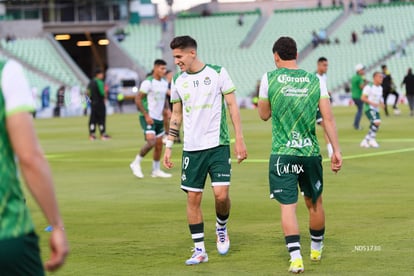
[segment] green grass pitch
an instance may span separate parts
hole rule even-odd
[[[71,249],[66,265],[59,271],[50,275],[287,275],[289,258],[281,231],[279,207],[275,201],[269,199],[267,162],[270,148],[270,122],[260,121],[256,110],[242,110],[243,130],[249,154],[248,160],[239,165],[233,162],[231,193],[232,207],[229,228],[231,248],[227,256],[219,256],[215,248],[215,212],[209,178],[202,205],[204,214],[206,248],[209,254],[209,262],[196,266],[185,266],[184,262],[190,255],[192,244],[186,220],[185,206],[186,194],[179,189],[181,146],[175,144],[173,152],[175,166],[172,179],[154,179],[150,177],[152,152],[145,159],[143,165],[144,179],[134,178],[128,165],[144,142],[136,114],[112,115],[107,118],[107,130],[114,138],[110,141],[88,141],[87,136],[87,117],[37,120],[35,125],[43,148],[52,168],[57,193]],[[412,275],[414,214],[413,179],[414,149],[414,118],[408,116],[408,109],[404,105],[401,116],[384,117],[377,138],[381,148],[360,149],[359,144],[369,127],[366,117],[362,118],[363,132],[352,129],[355,107],[338,107],[334,109],[344,161],[342,170],[337,174],[330,172],[325,146],[321,146],[324,163],[324,203],[326,211],[326,232],[325,249],[322,261],[316,265],[309,262],[310,241],[308,231],[308,218],[303,199],[299,199],[298,218],[300,224],[302,249],[306,275]],[[47,245],[49,233],[43,231],[47,223],[29,195],[28,202],[40,237],[43,260],[49,256]],[[321,128],[317,127],[318,136],[323,144]]]

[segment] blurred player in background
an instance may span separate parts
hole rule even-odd
[[[41,149],[35,133],[31,113],[34,109],[34,104],[30,89],[21,66],[12,59],[6,62],[0,61],[0,197],[1,201],[0,208],[0,275],[44,275],[44,268],[52,272],[63,265],[69,250],[63,222],[59,212],[58,205],[55,195],[50,169]],[[35,232],[33,223],[27,206],[18,175],[16,159],[26,184],[52,228],[49,244],[51,252],[50,258],[43,267],[41,260],[38,237]]]
[[[362,117],[363,107],[363,103],[361,100],[362,91],[365,85],[368,83],[365,78],[365,66],[361,64],[357,64],[355,67],[356,74],[351,78],[351,89],[352,99],[354,103],[357,108],[357,112],[355,115],[353,126],[356,130],[362,130],[362,126],[361,128],[360,123]]]
[[[160,168],[160,161],[163,147],[164,123],[164,111],[169,108],[166,103],[166,96],[168,89],[168,82],[164,79],[166,72],[166,67],[167,63],[163,60],[157,58],[154,62],[152,73],[142,83],[140,87],[139,92],[136,97],[136,103],[137,107],[140,112],[139,118],[141,126],[145,135],[145,143],[140,150],[133,161],[130,165],[131,170],[136,177],[140,178],[144,177],[141,167],[141,161],[152,148],[154,148],[153,157],[152,172],[151,177],[169,178],[173,175],[163,172]]]
[[[290,266],[288,271],[295,273],[302,273],[304,269],[301,251],[299,228],[296,215],[298,195],[298,183],[301,190],[304,195],[304,199],[309,212],[309,225],[311,241],[311,249],[310,260],[319,261],[322,255],[325,226],[325,216],[322,201],[323,182],[322,163],[319,146],[315,132],[316,124],[316,114],[318,106],[324,122],[326,131],[333,148],[333,154],[331,160],[331,168],[335,173],[341,169],[342,163],[335,123],[331,109],[327,87],[313,74],[299,69],[296,62],[297,56],[297,48],[296,43],[291,37],[281,37],[273,44],[273,51],[275,63],[278,69],[265,73],[261,81],[258,106],[259,115],[261,119],[266,121],[271,118],[272,124],[272,149],[269,164],[269,182],[271,198],[275,198],[280,203],[281,213],[281,222],[287,248],[290,255]]]
[[[381,85],[383,80],[383,75],[379,72],[375,72],[373,75],[373,83],[365,86],[362,94],[361,99],[364,103],[364,111],[370,122],[370,127],[368,133],[360,144],[361,147],[366,148],[373,147],[378,149],[379,146],[376,140],[376,135],[378,131],[381,121],[379,112],[379,108],[384,106],[383,99],[383,89]]]
[[[104,80],[104,72],[100,69],[95,70],[95,76],[88,85],[88,94],[90,101],[91,111],[89,123],[89,139],[92,141],[96,140],[95,132],[96,128],[96,125],[98,125],[101,137],[101,140],[108,140],[112,138],[106,133],[106,109],[105,102],[106,94]]]
[[[399,94],[398,94],[390,72],[385,64],[384,63],[381,67],[383,76],[382,84],[381,84],[383,91],[382,90],[383,95],[383,99],[385,115],[389,117],[389,114],[387,106],[387,100],[390,94],[394,95],[394,97],[395,97],[393,106],[394,114],[398,115],[401,113],[397,106],[399,97]]]
[[[219,66],[206,64],[199,60],[197,54],[197,42],[189,36],[180,36],[173,39],[170,44],[176,65],[180,66],[181,72],[173,78],[171,89],[171,101],[173,105],[169,134],[164,155],[164,166],[170,169],[173,165],[171,160],[172,146],[183,122],[184,138],[182,165],[181,188],[187,193],[187,217],[190,231],[194,244],[194,253],[185,263],[189,265],[196,265],[208,261],[204,240],[204,224],[201,206],[201,202],[206,179],[209,173],[215,198],[217,249],[221,255],[228,253],[230,242],[227,230],[231,204],[229,194],[229,189],[231,174],[230,149],[230,140],[226,116],[225,102],[229,111],[235,134],[235,153],[239,163],[248,157],[242,132],[240,116],[233,83],[225,68]]]
[[[410,112],[410,116],[414,116],[414,75],[411,68],[408,68],[407,74],[404,78],[401,84],[401,88],[404,84],[405,85],[406,91],[406,95],[409,106]]]
[[[327,58],[323,57],[320,57],[317,62],[317,66],[316,75],[319,79],[327,88],[327,80],[328,62]],[[325,131],[325,129],[323,119],[318,108],[317,114],[316,121],[324,130],[324,138],[327,149],[329,159],[331,157],[333,153],[333,149],[328,136]]]

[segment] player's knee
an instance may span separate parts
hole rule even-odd
[[[215,199],[217,203],[224,203],[228,201],[229,199],[228,193],[226,193],[222,192],[224,193],[219,193],[215,194]]]

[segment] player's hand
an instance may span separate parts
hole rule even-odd
[[[54,271],[61,267],[64,263],[67,256],[69,252],[69,248],[65,232],[62,228],[56,227],[52,230],[50,238],[49,244],[51,251],[50,259],[46,261],[45,266],[46,270],[50,271]]]
[[[165,148],[164,156],[163,160],[163,164],[165,168],[169,169],[173,168],[174,164],[172,163],[171,158],[172,149],[170,148]]]
[[[154,123],[153,119],[147,114],[145,116],[145,120],[148,125],[153,125]]]
[[[246,146],[243,139],[236,139],[235,146],[235,154],[237,158],[239,164],[248,157]]]
[[[334,152],[331,158],[331,170],[336,173],[341,169],[342,165],[342,156],[340,152]]]

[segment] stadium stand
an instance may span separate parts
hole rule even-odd
[[[333,33],[331,37],[340,39],[340,44],[321,45],[312,51],[300,64],[304,69],[310,70],[314,70],[316,64],[316,60],[321,56],[327,57],[330,62],[328,84],[328,88],[332,91],[340,90],[343,86],[351,77],[354,73],[355,64],[362,63],[369,68],[373,67],[382,62],[389,63],[385,61],[390,56],[392,51],[391,46],[393,40],[397,48],[405,41],[414,35],[414,4],[394,4],[392,5],[376,5],[365,8],[363,14],[351,14],[349,18]],[[381,31],[367,34],[363,34],[364,26],[384,27],[384,32]],[[390,69],[398,72],[400,66],[404,72],[407,66],[403,66],[397,62],[390,62]],[[357,33],[358,39],[357,43],[352,44],[351,39],[351,34],[354,30]],[[373,71],[368,70],[368,74]]]
[[[250,70],[245,70],[255,63],[253,56],[243,54],[249,49],[240,48],[240,45],[249,32],[260,15],[256,12],[253,12],[244,14],[244,23],[241,27],[237,23],[239,13],[231,13],[205,17],[190,17],[178,18],[175,23],[175,35],[189,35],[195,38],[198,43],[198,53],[201,59],[207,63],[216,64],[223,66],[229,71],[237,88],[239,93],[243,96],[250,94],[255,85],[255,77],[251,78]],[[253,79],[252,83],[248,85],[246,80]]]
[[[137,63],[145,68],[149,73],[152,69],[154,60],[158,58],[162,58],[162,47],[168,47],[168,45],[164,45],[160,44],[162,42],[161,37],[162,32],[159,24],[149,24],[143,23],[138,25],[136,24],[128,24],[125,28],[126,37],[120,44],[123,49],[127,52],[131,59]]]
[[[245,14],[245,24],[241,27],[237,26],[238,13],[198,18],[178,18],[175,23],[175,35],[182,35],[187,34],[194,37],[199,43],[199,54],[201,58],[207,62],[221,65],[227,68],[231,75],[237,88],[238,92],[241,97],[247,97],[253,92],[258,79],[260,79],[264,72],[274,69],[273,55],[271,49],[276,38],[282,35],[288,35],[297,39],[299,51],[307,46],[311,41],[311,35],[312,31],[327,27],[337,18],[343,13],[342,9],[332,9],[289,10],[275,12],[268,20],[255,41],[250,48],[240,48],[239,46],[243,39],[248,35],[254,24],[260,18],[260,13],[254,12]],[[294,20],[296,16],[300,16],[301,20]],[[306,26],[302,22],[307,22]]]
[[[41,38],[38,37],[34,38],[18,38],[12,43],[8,43],[3,40],[0,42],[3,49],[18,58],[28,63],[43,72],[49,75],[59,81],[69,86],[78,85],[81,83],[66,63],[46,38]]]

